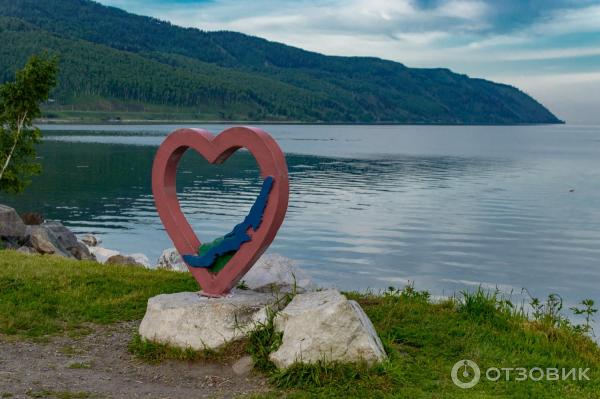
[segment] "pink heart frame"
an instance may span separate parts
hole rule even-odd
[[[274,139],[267,133],[259,128],[249,127],[232,127],[215,136],[203,129],[179,129],[170,134],[160,146],[155,157],[152,170],[152,189],[158,214],[170,238],[181,255],[197,254],[201,243],[181,210],[176,191],[176,177],[178,165],[184,153],[191,148],[212,164],[220,164],[227,160],[237,149],[246,148],[257,161],[262,177],[272,176],[274,180],[259,228],[255,231],[248,229],[251,240],[242,244],[239,249],[220,272],[212,273],[206,268],[186,266],[200,285],[204,296],[220,297],[228,294],[231,290],[250,269],[273,241],[285,217],[289,196],[289,182],[287,166],[284,154]]]

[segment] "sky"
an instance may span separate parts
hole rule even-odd
[[[456,72],[514,85],[539,100],[560,118],[574,124],[600,124],[600,0],[316,0],[254,0],[250,1],[228,0],[98,0],[102,4],[115,6],[137,14],[152,16],[182,26],[210,30],[232,30],[330,55],[375,56],[400,62],[410,67],[447,67]]]

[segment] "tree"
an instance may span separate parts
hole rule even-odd
[[[32,175],[40,173],[41,167],[35,160],[36,155],[35,146],[40,140],[41,136],[40,130],[32,125],[34,118],[41,116],[40,104],[48,100],[51,91],[56,84],[56,79],[58,64],[56,57],[52,57],[45,55],[35,55],[30,58],[24,68],[16,72],[15,80],[4,84],[0,86],[0,191],[16,193],[23,191]]]

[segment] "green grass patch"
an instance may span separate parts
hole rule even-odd
[[[366,363],[353,365],[321,362],[310,365],[297,364],[286,370],[265,369],[271,383],[278,390],[258,397],[323,398],[561,398],[567,397],[588,398],[600,398],[600,348],[585,334],[580,326],[573,326],[558,311],[560,307],[552,294],[544,304],[533,308],[534,315],[528,315],[523,306],[517,306],[496,292],[477,291],[461,293],[454,298],[438,302],[432,302],[428,293],[409,286],[402,290],[394,289],[378,294],[347,293],[348,297],[357,300],[372,320],[389,356],[387,362],[369,367]],[[517,381],[514,370],[508,380],[490,381],[485,378],[485,370],[492,367],[501,368],[575,368],[589,368],[589,380],[539,381]],[[479,384],[470,389],[461,389],[452,382],[451,371],[454,364],[463,359],[470,359],[478,364],[484,376]],[[266,327],[258,347],[265,347],[276,339]]]
[[[63,354],[70,357],[82,355],[83,355],[87,352],[84,349],[71,345],[60,347],[58,351]]]
[[[145,312],[148,298],[159,294],[186,291],[198,291],[198,285],[190,274],[165,271],[157,271],[113,265],[104,265],[94,262],[77,261],[51,256],[24,255],[13,251],[0,251],[0,334],[34,337],[68,332],[86,333],[85,323],[107,324],[122,321],[137,320],[142,318]]]
[[[222,363],[237,359],[245,354],[247,350],[247,339],[229,343],[218,350],[205,349],[203,350],[195,350],[190,347],[184,349],[166,344],[143,339],[140,335],[136,333],[128,346],[129,351],[138,358],[149,363],[156,364],[166,360],[195,361],[209,361]]]
[[[257,368],[267,374],[274,391],[259,397],[325,398],[600,398],[600,347],[589,338],[589,322],[595,314],[594,302],[585,299],[574,312],[587,317],[585,325],[573,326],[564,314],[560,297],[553,293],[544,301],[532,297],[530,314],[496,292],[477,291],[460,293],[456,297],[442,301],[432,301],[428,293],[409,288],[393,289],[377,294],[346,293],[348,297],[359,302],[372,321],[389,356],[387,361],[376,366],[321,363],[310,365],[295,365],[286,370],[276,370],[268,360],[268,354],[279,346],[281,337],[274,329],[271,319],[240,344],[232,344],[220,352],[183,350],[142,340],[138,335],[133,338],[129,350],[150,363],[167,359],[192,360],[232,360],[247,352],[252,355]],[[148,297],[161,293],[196,290],[196,283],[188,274],[104,265],[49,257],[29,256],[9,251],[0,251],[0,331],[16,337],[63,333],[84,328],[86,323],[109,323],[142,318]],[[460,389],[451,381],[451,368],[461,359],[470,359],[480,366],[483,377],[488,368],[588,369],[589,380],[517,381],[515,371],[508,380],[489,381],[485,377],[472,389]]]
[[[265,372],[273,372],[276,370],[276,366],[269,360],[269,354],[277,350],[282,341],[282,333],[276,331],[274,325],[274,313],[268,315],[266,323],[260,325],[248,334],[248,344],[247,351],[252,356],[254,363],[254,367],[259,370]]]
[[[31,390],[27,392],[28,396],[32,398],[45,398],[68,399],[90,399],[98,396],[84,391],[75,392],[67,391],[61,391],[41,390],[35,391]]]
[[[92,365],[91,363],[83,362],[74,362],[76,363],[72,363],[67,367],[70,369],[89,369],[93,366]]]

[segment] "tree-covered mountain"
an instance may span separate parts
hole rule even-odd
[[[328,122],[471,123],[556,123],[561,121],[531,97],[513,87],[454,73],[447,69],[424,69],[408,68],[400,63],[367,57],[336,57],[324,55],[234,32],[210,32],[180,27],[152,18],[135,15],[87,0],[0,0],[0,81],[8,80],[32,53],[47,51],[60,56],[59,84],[46,111],[58,115],[83,111],[105,112],[106,116],[138,112],[147,115],[186,115],[202,119]]]

